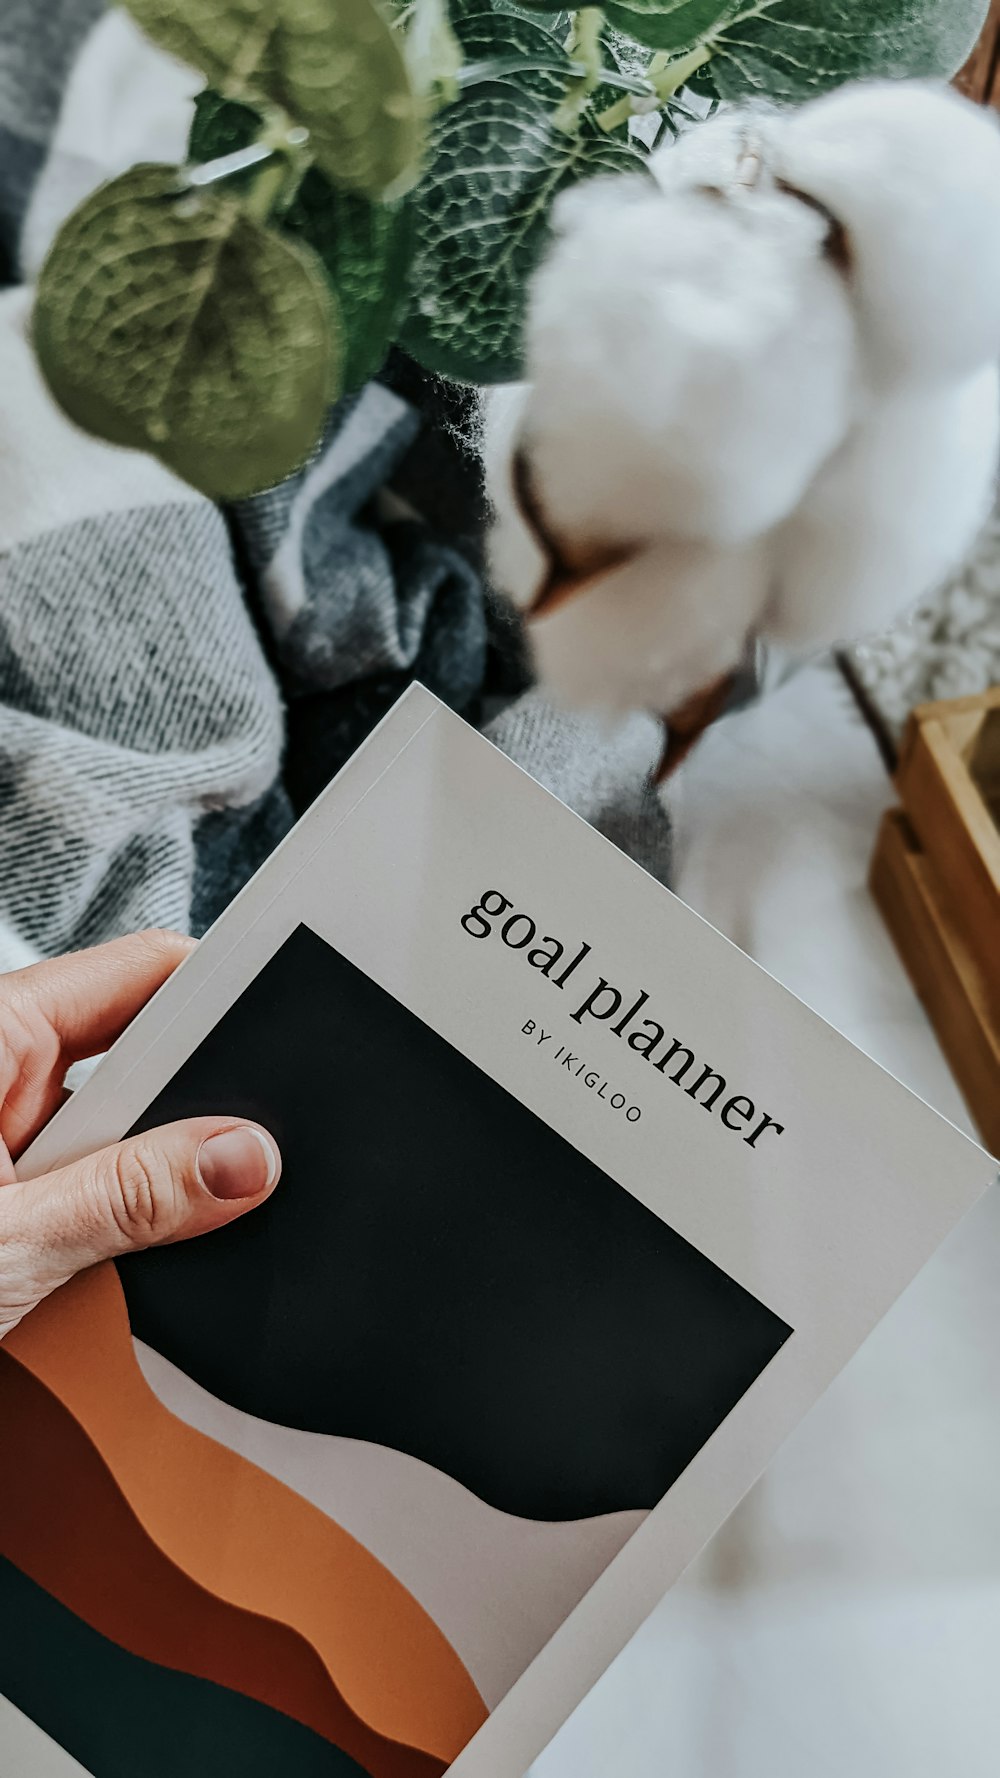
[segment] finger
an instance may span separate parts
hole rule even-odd
[[[70,1094],[64,1085],[66,1069],[59,1040],[43,1020],[35,1031],[29,1030],[16,1020],[10,1008],[0,1003],[0,1188],[13,1182],[16,1176],[14,1163]]]
[[[30,1144],[50,1120],[57,1110],[73,1096],[69,1089],[51,1080],[36,1089],[33,1099],[25,1101],[24,1095],[20,1101],[8,1099],[0,1112],[0,1190],[17,1182],[17,1161]]]
[[[110,1045],[195,946],[195,941],[177,933],[156,928],[16,971],[3,978],[1,1000],[34,1023],[43,1019],[58,1038],[65,1064],[96,1054]]]
[[[38,964],[0,978],[0,1138],[15,1159],[53,1114],[60,1101],[66,1069],[72,1062],[106,1048],[191,950],[194,942],[172,932],[148,931],[99,947]],[[13,1168],[0,1155],[0,1184],[8,1184]]]
[[[147,1132],[35,1180],[22,1181],[0,1192],[0,1331],[6,1331],[37,1302],[81,1270],[104,1259],[198,1235],[228,1224],[269,1197],[280,1175],[280,1158],[274,1139],[256,1125],[233,1119],[197,1118]]]

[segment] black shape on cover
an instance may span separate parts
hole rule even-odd
[[[342,1750],[280,1711],[217,1683],[151,1662],[104,1637],[0,1555],[0,1692],[96,1778],[364,1778],[366,1771]],[[3,1778],[26,1778],[3,1765]]]
[[[297,1428],[351,1436],[403,1450],[446,1472],[502,1511],[537,1519],[566,1519],[655,1505],[786,1339],[790,1327],[326,942],[301,926],[272,958],[149,1108],[136,1129],[202,1113],[251,1115],[273,1131],[283,1149],[284,1177],[270,1202],[225,1230],[118,1262],[134,1332],[216,1395],[249,1413]]]

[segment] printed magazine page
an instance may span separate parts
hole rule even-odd
[[[990,1160],[418,686],[413,687],[22,1160],[23,1176],[176,1117],[250,1115],[276,1134],[283,1180],[266,1206],[220,1232],[94,1269],[41,1305],[0,1348],[0,1771],[22,1778],[220,1778],[440,1778],[519,1778],[956,1221],[990,1183]]]

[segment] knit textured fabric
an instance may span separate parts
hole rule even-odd
[[[655,725],[639,717],[611,729],[549,710],[528,687],[516,631],[485,593],[476,553],[478,465],[440,418],[446,395],[404,362],[335,407],[313,461],[281,487],[223,512],[144,455],[109,447],[77,430],[53,405],[30,348],[31,276],[60,217],[103,179],[138,159],[181,157],[186,126],[184,77],[141,42],[131,21],[104,11],[100,0],[9,0],[0,11],[0,499],[0,967],[158,923],[200,933],[214,919],[414,676],[488,733],[514,758],[661,878],[669,867],[669,822],[646,781],[660,744]]]
[[[853,680],[861,686],[872,721],[877,724],[891,751],[899,745],[909,713],[921,704],[979,694],[1000,684],[1000,502],[964,562],[916,610],[884,634],[866,640],[848,650],[848,666]]]

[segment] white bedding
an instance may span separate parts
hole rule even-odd
[[[1000,1320],[1000,1193],[993,1191],[958,1230],[791,1440],[737,1513],[663,1603],[533,1768],[533,1778],[920,1778],[996,1778],[1000,1764]],[[965,1129],[970,1127],[960,1099],[865,887],[878,818],[893,793],[872,741],[832,667],[809,667],[763,702],[715,729],[693,758],[684,785],[678,893],[866,1051]]]

